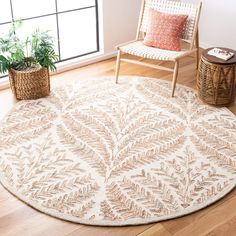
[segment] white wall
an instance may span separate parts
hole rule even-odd
[[[118,44],[129,41],[135,39],[136,31],[141,4],[141,0],[102,0],[103,16],[103,28],[104,32],[103,36],[104,44],[104,52],[107,53],[114,51],[114,47]]]
[[[202,0],[203,3],[199,27],[200,31],[200,46],[204,48],[216,46],[228,47],[236,50],[236,0]],[[115,45],[134,39],[137,25],[140,8],[141,4],[141,0],[102,0],[103,5],[104,43],[105,48],[104,49],[105,53],[114,51]],[[199,3],[199,0],[181,0],[185,2]]]
[[[228,47],[236,50],[236,0],[202,0],[202,9],[199,28],[200,34],[200,46],[204,48],[216,46],[220,47]],[[183,2],[187,2],[198,3],[198,0],[182,0]]]

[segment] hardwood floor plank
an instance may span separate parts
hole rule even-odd
[[[8,200],[6,199],[10,199],[8,198],[12,196],[7,190],[6,192],[4,188],[1,184],[0,186],[0,194],[1,192],[0,197],[0,202],[3,201]]]
[[[218,201],[212,205],[201,210],[186,216],[185,216],[171,220],[166,221],[162,222],[162,224],[170,233],[174,233],[178,232],[191,224],[197,223],[198,221],[210,212],[214,210],[216,208],[220,207],[221,205],[228,204],[228,201],[235,196],[236,196],[236,191],[234,191],[229,194],[225,196],[222,200]]]
[[[91,236],[95,235],[102,236],[124,236],[135,236],[144,231],[152,226],[153,225],[142,225],[140,226],[135,226],[117,227],[104,227],[88,226],[84,226],[81,228],[76,230],[71,233],[66,235],[67,236]]]
[[[234,196],[227,201],[227,204],[222,204],[208,212],[207,214],[200,218],[196,221],[193,221],[193,222],[176,233],[173,233],[174,236],[187,236],[191,235],[192,236],[196,236],[205,235],[210,232],[217,226],[221,225],[221,224],[231,220],[232,217],[236,216],[236,212],[231,210],[236,206],[236,196]]]
[[[22,220],[16,224],[10,230],[3,235],[6,236],[13,236],[17,235],[22,236],[53,236],[63,236],[66,234],[71,232],[77,228],[78,229],[84,226],[80,225],[71,223],[53,218],[42,213],[38,213],[35,217],[27,218],[29,219],[25,219],[22,216]]]
[[[13,230],[16,230],[14,229],[18,227],[16,226],[20,224],[24,221],[27,221],[27,219],[31,219],[33,217],[37,216],[38,212],[31,208],[25,205],[21,204],[21,207],[13,209],[15,210],[6,215],[2,215],[2,211],[0,217],[0,235],[6,235]],[[9,203],[9,207],[11,206]]]
[[[234,216],[234,217],[215,228],[205,236],[215,236],[220,235],[224,236],[222,235],[229,236],[235,236],[236,234],[236,216]]]
[[[140,236],[171,236],[171,234],[161,225],[163,224],[155,224],[154,226],[139,234],[137,235]]]

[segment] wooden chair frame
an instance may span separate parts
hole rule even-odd
[[[188,43],[189,43],[189,48],[185,53],[178,57],[176,57],[170,60],[164,60],[167,61],[173,61],[174,63],[174,69],[170,68],[158,65],[159,64],[152,64],[144,62],[141,62],[137,60],[133,59],[121,58],[122,53],[122,47],[138,41],[143,40],[145,34],[146,33],[141,31],[141,27],[144,15],[145,5],[147,1],[148,0],[143,0],[142,2],[140,14],[138,24],[136,36],[135,40],[116,46],[117,51],[118,49],[116,65],[115,80],[117,84],[118,82],[119,73],[120,69],[120,65],[121,61],[135,64],[145,66],[152,68],[166,71],[171,72],[173,73],[172,86],[172,90],[171,95],[173,98],[174,94],[177,80],[179,68],[179,60],[182,58],[191,54],[195,54],[196,58],[196,68],[198,68],[199,64],[199,35],[198,26],[202,3],[201,2],[196,6],[195,21],[193,28],[192,33],[191,39],[187,40],[181,39],[182,40]],[[168,2],[170,5],[170,1],[165,1]],[[142,37],[140,38],[141,33],[142,33]],[[174,0],[172,4],[175,4]],[[166,0],[162,0],[160,1],[164,1]],[[158,60],[159,62],[162,60]]]

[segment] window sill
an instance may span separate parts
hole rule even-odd
[[[65,62],[58,63],[56,72],[52,72],[51,75],[54,75],[71,70],[88,65],[94,63],[112,58],[112,57],[116,56],[117,52],[115,51],[110,53],[105,54],[102,52],[97,52],[87,56],[85,56],[82,58],[78,58]],[[10,87],[9,79],[8,76],[7,76],[0,79],[0,90],[2,90],[6,89]]]

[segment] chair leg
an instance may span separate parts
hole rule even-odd
[[[198,70],[199,66],[199,48],[197,48],[196,55],[196,70]]]
[[[118,83],[119,72],[120,68],[120,62],[121,52],[122,51],[118,50],[117,58],[116,65],[115,80],[116,83]]]
[[[199,31],[197,30],[195,42],[195,45],[197,49],[196,54],[196,68],[198,71],[199,65]]]
[[[173,75],[172,86],[172,92],[171,96],[174,97],[174,95],[176,84],[178,73],[179,65],[179,61],[175,61],[174,71]]]

